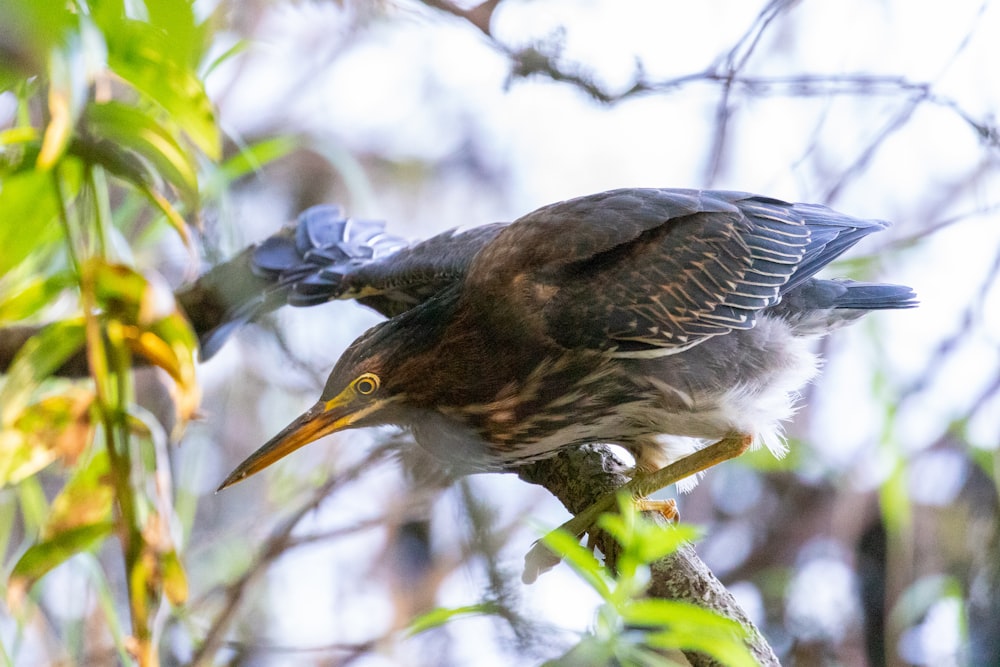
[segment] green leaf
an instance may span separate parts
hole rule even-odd
[[[561,529],[557,529],[547,533],[541,538],[545,545],[569,564],[572,569],[606,601],[610,600],[612,595],[607,572],[590,550],[581,545],[576,537]]]
[[[51,539],[42,541],[29,548],[16,563],[8,581],[8,605],[16,608],[20,604],[28,590],[45,574],[77,553],[96,547],[112,533],[113,525],[110,521],[95,524],[80,526],[71,530],[59,533]]]
[[[137,89],[165,109],[196,146],[211,159],[216,160],[220,157],[220,138],[211,103],[197,74],[191,67],[177,60],[173,54],[169,36],[164,31],[146,23],[126,19],[119,23],[113,33],[108,34],[108,59],[110,68]]]
[[[193,0],[144,0],[149,18],[149,23],[162,31],[169,39],[172,49],[171,56],[178,62],[194,67],[200,59],[205,44],[205,31],[196,24]]]
[[[174,403],[181,427],[194,416],[200,403],[201,393],[196,374],[197,339],[188,321],[179,311],[175,312],[154,322],[148,329],[148,335],[140,337],[136,342],[135,350],[144,355],[153,363],[166,371],[175,382]]]
[[[192,417],[200,401],[200,392],[195,371],[196,363],[197,339],[187,320],[180,312],[170,289],[162,280],[143,275],[124,265],[108,263],[93,258],[85,267],[86,280],[92,284],[97,303],[104,311],[110,332],[125,342],[130,348],[170,374],[176,385],[174,400],[181,427]]]
[[[76,31],[68,31],[62,44],[51,52],[49,63],[48,102],[49,119],[42,138],[42,144],[37,160],[37,169],[44,171],[51,170],[62,157],[73,135],[73,131],[86,103],[93,71],[99,67],[96,61],[104,61],[104,44],[101,36],[89,21],[80,20]]]
[[[412,636],[443,625],[456,617],[467,616],[488,615],[495,614],[498,608],[496,604],[487,602],[452,608],[436,608],[422,614],[411,622],[407,630],[407,635]]]
[[[95,257],[84,266],[85,281],[93,287],[93,293],[97,304],[108,318],[115,319],[131,325],[146,325],[169,310],[170,302],[160,303],[161,298],[171,299],[169,293],[165,296],[156,294],[156,288],[149,283],[144,276],[130,267],[120,264],[106,262]]]
[[[7,376],[0,390],[0,428],[11,425],[28,404],[30,398],[41,382],[52,375],[61,365],[83,346],[85,335],[83,319],[72,319],[54,323],[44,328],[21,347],[8,370]]]
[[[641,563],[649,564],[674,552],[684,544],[696,540],[701,532],[695,527],[682,524],[674,525],[661,525],[644,519],[637,513],[636,517],[629,522],[622,514],[605,514],[598,518],[598,526],[612,535],[629,555]]]
[[[249,39],[240,39],[218,56],[204,66],[202,72],[202,78],[206,79],[220,66],[232,58],[248,50],[252,43]]]
[[[187,576],[176,550],[171,549],[160,556],[160,571],[162,579],[162,588],[169,601],[175,605],[182,605],[188,598],[188,585]]]
[[[101,104],[89,105],[84,117],[86,130],[96,137],[107,140],[121,148],[129,150],[151,163],[156,171],[176,188],[186,205],[191,209],[197,208],[198,198],[197,168],[193,156],[182,147],[177,137],[150,114],[118,102],[112,101]],[[149,185],[148,181],[144,180],[136,185]]]
[[[17,504],[27,533],[32,534],[39,533],[49,512],[49,504],[44,490],[38,477],[29,477],[16,486]]]
[[[645,640],[650,646],[702,652],[729,666],[736,667],[756,667],[757,663],[745,643],[747,636],[746,630],[736,621],[719,615],[709,610],[685,602],[655,598],[647,598],[632,601],[622,609],[622,618],[627,624],[651,629]]]
[[[0,277],[26,258],[41,245],[50,244],[60,236],[60,228],[56,217],[60,206],[50,174],[34,171],[27,171],[6,176],[0,184],[0,209],[3,213],[3,222],[0,226]],[[78,182],[72,183],[73,170],[68,169],[71,184],[67,189],[76,189]]]
[[[224,162],[221,168],[222,173],[227,181],[233,181],[260,170],[264,166],[289,154],[302,144],[296,137],[280,136],[266,139],[241,149],[238,153]]]
[[[75,277],[70,271],[62,271],[50,276],[36,278],[30,281],[17,292],[4,298],[0,298],[0,324],[14,322],[29,318],[48,305],[67,288],[75,283]]]

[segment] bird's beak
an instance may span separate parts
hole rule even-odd
[[[224,481],[217,490],[220,491],[260,471],[296,450],[326,435],[348,428],[360,415],[345,396],[341,395],[329,401],[320,401],[288,425],[240,464]]]

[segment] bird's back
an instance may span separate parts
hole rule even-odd
[[[541,208],[511,224],[486,245],[471,264],[467,284],[470,297],[529,321],[562,347],[601,349],[625,356],[662,356],[691,348],[711,337],[754,328],[760,313],[807,284],[815,273],[866,235],[885,228],[887,223],[853,218],[819,205],[793,204],[739,192],[662,189],[623,189],[582,197]],[[894,288],[869,302],[868,308],[905,307],[914,303],[908,288]]]

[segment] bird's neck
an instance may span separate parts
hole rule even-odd
[[[410,311],[425,311],[416,314],[421,321],[404,325],[405,331],[421,331],[420,354],[413,353],[400,361],[400,367],[395,374],[408,380],[404,389],[409,403],[421,407],[449,405],[456,406],[489,402],[508,386],[527,376],[548,356],[549,350],[537,344],[529,344],[529,334],[512,321],[508,324],[477,307],[468,307],[457,291],[453,294],[442,294]]]

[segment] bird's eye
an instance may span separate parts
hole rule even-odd
[[[365,373],[357,378],[354,382],[353,385],[356,392],[361,395],[366,396],[370,395],[376,391],[380,385],[380,381],[379,377],[371,373]]]

